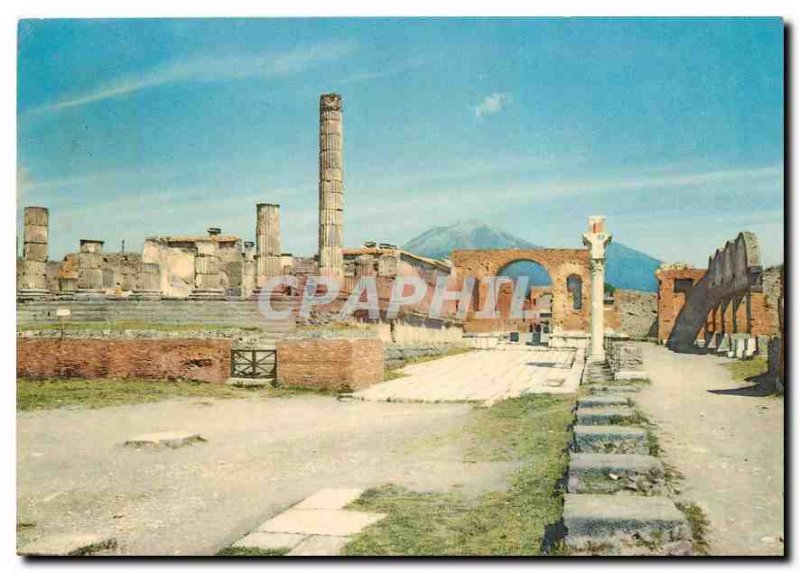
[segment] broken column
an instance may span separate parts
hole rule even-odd
[[[104,292],[103,283],[103,271],[102,248],[105,241],[86,239],[81,239],[78,257],[78,264],[79,268],[78,277],[78,289],[81,293],[88,294],[101,294]]]
[[[17,288],[19,298],[40,298],[48,295],[46,279],[46,265],[48,257],[48,235],[49,213],[47,208],[41,207],[26,207],[24,211],[23,230],[23,259],[20,263],[20,270]]]
[[[591,216],[588,220],[589,231],[583,234],[583,244],[589,248],[590,254],[591,289],[591,345],[589,358],[595,361],[605,361],[604,340],[604,281],[605,249],[612,239],[612,235],[605,230],[605,216]]]
[[[190,296],[193,299],[223,299],[223,290],[221,286],[220,265],[217,242],[211,235],[207,238],[196,240],[196,250],[194,262],[195,272],[194,287]]]
[[[323,94],[320,99],[320,138],[319,161],[319,265],[320,275],[338,278],[343,276],[343,257],[342,253],[343,241],[343,141],[342,100],[339,94]]]
[[[247,240],[244,244],[244,248],[242,270],[242,280],[241,295],[246,298],[252,296],[256,286],[256,263],[254,247],[255,243]]]
[[[281,260],[280,231],[280,205],[269,203],[258,203],[257,208],[256,241],[256,287],[261,289],[269,278],[282,275]]]
[[[137,265],[135,281],[135,286],[132,292],[131,297],[138,299],[156,299],[161,297],[160,286],[160,265],[157,263],[147,263],[141,262]]]

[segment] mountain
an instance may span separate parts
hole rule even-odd
[[[543,247],[476,220],[468,220],[444,227],[436,227],[422,233],[404,244],[402,248],[411,252],[433,258],[446,258],[455,249],[534,249]],[[612,242],[607,249],[606,281],[617,288],[654,292],[658,288],[654,272],[662,262],[644,253],[617,242]],[[532,262],[521,262],[508,269],[504,274],[511,276],[518,276],[524,274],[531,276],[531,285],[546,285],[550,283],[549,276],[541,267]]]

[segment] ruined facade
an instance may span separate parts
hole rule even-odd
[[[705,274],[707,270],[695,268],[685,264],[663,264],[656,270],[656,277],[658,281],[658,341],[665,344],[671,333],[677,317],[686,302],[686,295]]]

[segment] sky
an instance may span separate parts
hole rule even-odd
[[[781,19],[570,19],[328,19],[22,20],[18,30],[18,206],[45,206],[50,208],[50,259],[76,251],[81,238],[105,240],[107,251],[138,251],[147,235],[203,234],[210,225],[253,241],[256,202],[280,202],[283,250],[303,257],[316,253],[318,185],[318,98],[325,92],[341,93],[344,104],[345,244],[354,247],[366,240],[401,244],[430,228],[473,218],[547,247],[580,248],[587,215],[604,214],[614,239],[665,261],[683,261],[705,267],[709,254],[745,229],[758,234],[764,264],[783,262],[783,29]]]

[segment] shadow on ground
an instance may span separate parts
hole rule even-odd
[[[775,395],[776,391],[774,382],[767,373],[756,376],[751,376],[744,379],[752,384],[743,387],[728,389],[708,390],[708,392],[720,395],[749,396],[750,397],[763,397]]]

